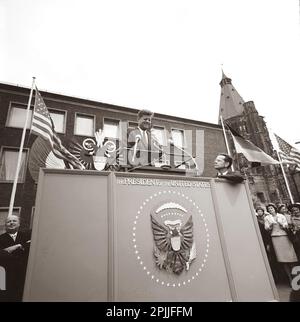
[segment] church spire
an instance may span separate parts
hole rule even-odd
[[[232,80],[226,76],[223,70],[222,68],[222,79],[220,83],[221,89],[220,105],[219,112],[219,120],[221,115],[222,116],[224,120],[228,119],[232,117],[240,115],[243,113],[244,107],[243,108],[244,101],[243,99],[236,90],[232,84]]]

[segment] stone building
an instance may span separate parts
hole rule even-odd
[[[264,117],[259,114],[253,101],[244,102],[243,98],[237,91],[232,84],[232,80],[223,73],[222,79],[220,83],[221,88],[220,107],[220,114],[233,129],[242,136],[253,143],[264,151],[269,155],[277,158]],[[267,166],[254,166],[239,154],[235,161],[236,166],[247,176],[252,194],[253,200],[255,204],[264,204],[268,202],[281,203],[290,203],[290,199],[280,166],[273,165]],[[285,167],[287,177],[294,201],[300,201],[299,196],[299,174],[292,173]],[[233,140],[230,140],[230,147],[234,150]]]

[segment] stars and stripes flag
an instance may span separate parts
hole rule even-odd
[[[40,94],[37,88],[35,90],[35,100],[33,117],[32,119],[31,132],[39,136],[42,136],[46,141],[47,139],[53,148],[54,143],[53,138],[54,134],[52,120],[49,112],[45,104],[43,99]]]
[[[84,167],[80,162],[78,158],[72,154],[63,146],[61,141],[54,129],[54,125],[49,112],[43,99],[37,88],[35,88],[35,99],[34,110],[32,119],[31,132],[43,138],[48,141],[51,146],[53,152],[55,156],[68,162],[76,169],[83,169]]]
[[[278,152],[283,163],[294,166],[296,171],[300,171],[300,151],[288,143],[280,137],[274,133],[274,135],[278,144],[280,151],[278,151]]]

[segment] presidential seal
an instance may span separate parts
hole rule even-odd
[[[210,239],[208,223],[205,214],[197,203],[192,199],[190,195],[176,189],[161,189],[146,196],[138,205],[133,219],[132,232],[132,244],[133,254],[138,264],[147,277],[159,286],[176,288],[187,287],[195,282],[202,274],[206,267],[210,246]]]
[[[150,216],[154,242],[154,248],[153,253],[156,264],[159,268],[178,275],[182,273],[185,270],[189,270],[191,262],[196,258],[196,248],[193,233],[193,222],[192,215],[180,204],[173,202],[166,202],[153,209]]]

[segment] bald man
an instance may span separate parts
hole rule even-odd
[[[7,217],[5,224],[6,231],[4,234],[0,235],[0,250],[6,251],[6,252],[10,254],[15,254],[19,252],[17,251],[22,251],[26,245],[30,242],[30,234],[29,232],[25,232],[19,231],[20,225],[20,219],[17,215],[12,215]]]
[[[0,264],[6,271],[6,291],[4,300],[11,301],[21,301],[22,299],[25,278],[30,240],[30,232],[28,231],[23,232],[19,230],[20,226],[20,218],[14,214],[6,218],[5,225],[6,232],[0,235]]]

